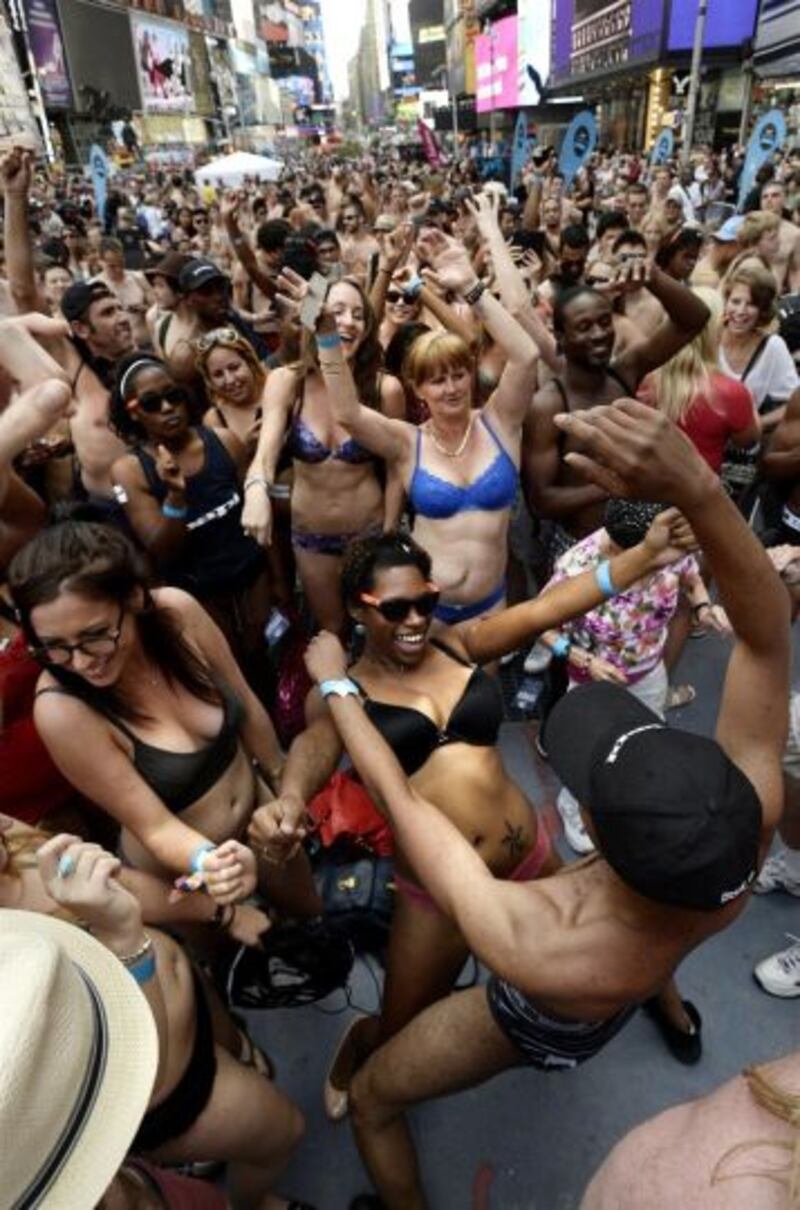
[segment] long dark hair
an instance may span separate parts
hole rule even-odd
[[[340,279],[334,285],[346,284],[358,292],[363,306],[365,328],[363,337],[352,364],[352,373],[360,402],[373,409],[380,408],[379,374],[383,366],[383,351],[378,338],[378,326],[373,308],[363,287],[357,280],[348,276]],[[315,337],[304,330],[302,340],[300,361],[293,367],[304,379],[308,374],[318,368]]]
[[[8,570],[8,584],[24,635],[33,648],[40,644],[30,619],[34,607],[51,602],[66,590],[96,600],[112,600],[120,606],[129,606],[136,591],[142,592],[143,607],[133,615],[144,651],[171,685],[178,683],[201,700],[217,705],[223,700],[210,672],[182,636],[180,619],[169,609],[157,604],[148,589],[149,577],[145,560],[126,537],[113,526],[83,521],[66,521],[41,531],[13,558]],[[68,668],[45,663],[44,667],[73,695],[104,714],[111,714],[130,721],[145,721],[151,716],[136,710],[113,688],[96,688]]]

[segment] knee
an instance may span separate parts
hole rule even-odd
[[[349,1087],[349,1112],[355,1128],[379,1128],[387,1123],[394,1115],[393,1109],[380,1098],[373,1075],[373,1064],[369,1061],[354,1075]]]

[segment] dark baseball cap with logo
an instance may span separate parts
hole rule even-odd
[[[603,857],[625,883],[647,898],[677,907],[704,910],[718,909],[745,892],[756,878],[762,814],[760,801],[752,784],[714,740],[670,727],[624,688],[599,682],[576,688],[561,699],[547,722],[544,738],[550,761],[560,778],[587,811]]]
[[[83,321],[92,303],[107,297],[113,297],[112,292],[102,281],[93,282],[78,282],[71,285],[64,292],[61,303],[61,311],[67,322]]]
[[[201,290],[214,283],[229,284],[229,278],[213,261],[202,258],[193,258],[186,263],[180,271],[178,279],[179,288],[182,293],[186,294],[196,290]]]

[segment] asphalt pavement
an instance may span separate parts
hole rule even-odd
[[[752,979],[753,964],[786,944],[785,933],[800,932],[800,902],[783,894],[755,896],[735,924],[690,955],[677,973],[681,993],[695,1003],[703,1016],[704,1054],[697,1067],[683,1067],[668,1052],[654,1024],[640,1012],[597,1057],[573,1072],[545,1073],[522,1068],[503,1074],[480,1088],[421,1106],[410,1115],[432,1210],[577,1210],[588,1180],[611,1148],[630,1128],[667,1107],[709,1091],[748,1064],[773,1058],[800,1044],[800,1000],[778,1000],[763,993]],[[319,1210],[346,1210],[353,1195],[370,1190],[347,1123],[329,1124],[322,1106],[322,1085],[335,1044],[356,1008],[372,1011],[377,1003],[376,969],[359,961],[350,980],[349,1005],[343,992],[314,1007],[247,1014],[255,1040],[275,1058],[279,1083],[299,1103],[307,1118],[307,1136],[280,1185],[281,1192],[307,1200]],[[729,643],[715,636],[689,642],[674,680],[692,682],[698,692],[694,704],[669,716],[673,725],[708,734],[712,733]],[[508,768],[549,822],[557,820],[553,807],[555,782],[533,751],[525,723],[506,724],[501,742]],[[566,858],[571,854],[561,838],[559,847]]]

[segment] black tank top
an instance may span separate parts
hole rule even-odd
[[[264,565],[263,552],[256,542],[245,534],[241,527],[242,498],[239,489],[237,468],[227,450],[212,429],[199,425],[196,430],[203,441],[205,457],[202,469],[186,479],[187,532],[183,547],[177,557],[159,570],[165,583],[182,588],[200,597],[238,590],[252,581]],[[166,497],[167,487],[158,476],[154,459],[144,448],[134,449],[151,492],[160,505]]]

